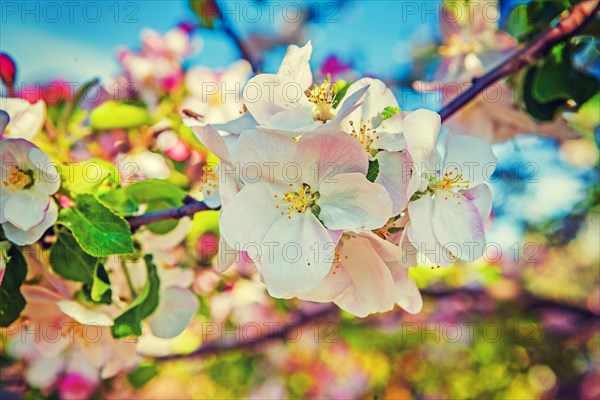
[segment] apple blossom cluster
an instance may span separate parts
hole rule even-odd
[[[484,227],[491,211],[492,194],[485,181],[493,172],[497,162],[489,144],[482,139],[470,136],[453,136],[445,144],[444,158],[436,149],[441,123],[438,113],[422,109],[411,112],[401,112],[392,91],[379,80],[365,77],[350,84],[329,81],[314,82],[309,64],[312,48],[310,41],[304,47],[290,46],[276,74],[259,74],[248,81],[243,91],[244,110],[240,118],[213,126],[193,117],[185,120],[203,144],[221,160],[202,186],[203,195],[213,201],[216,195],[221,201],[219,267],[222,271],[243,257],[254,262],[269,293],[276,298],[297,298],[319,302],[333,302],[343,309],[358,316],[391,310],[395,304],[414,314],[422,308],[422,297],[407,271],[418,263],[418,251],[436,265],[446,266],[458,260],[473,261],[482,256],[485,245]]]

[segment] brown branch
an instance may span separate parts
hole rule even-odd
[[[556,25],[548,29],[526,47],[517,51],[512,55],[508,56],[506,60],[492,70],[480,77],[473,80],[473,84],[470,88],[444,107],[439,113],[443,122],[463,107],[485,89],[499,80],[519,70],[529,64],[542,55],[556,44],[568,38],[594,18],[600,8],[600,0],[584,0],[572,8],[567,15],[560,20]]]
[[[180,219],[187,216],[193,216],[196,212],[211,210],[205,203],[195,200],[194,200],[180,207],[162,210],[128,218],[127,219],[132,230],[135,230],[141,226],[165,220],[174,219]]]
[[[187,358],[199,357],[223,352],[250,349],[260,345],[267,344],[277,341],[285,341],[292,328],[304,327],[315,321],[330,317],[336,317],[340,311],[335,304],[328,304],[308,313],[299,312],[292,318],[290,322],[257,338],[237,340],[212,340],[206,342],[193,352],[185,354],[175,354],[156,358],[159,360],[166,361]],[[519,302],[523,307],[523,312],[548,309],[562,311],[573,314],[590,321],[597,321],[599,315],[588,309],[575,304],[565,303],[546,298],[540,298],[530,293],[526,292],[519,297]],[[426,289],[420,290],[423,296],[437,299],[461,295],[476,298],[489,297],[488,293],[483,289],[459,288],[461,289],[444,289],[440,290]]]
[[[292,328],[295,329],[306,326],[315,321],[338,314],[339,310],[334,304],[328,304],[310,312],[298,312],[295,318],[292,318],[290,322],[283,325],[257,338],[238,340],[214,340],[206,342],[197,349],[191,353],[185,354],[176,354],[156,358],[164,361],[185,358],[204,356],[212,354],[243,349],[252,348],[259,345],[270,343],[274,341],[285,340]]]
[[[250,64],[254,73],[258,73],[260,69],[260,61],[258,56],[251,51],[249,46],[247,42],[243,41],[239,35],[234,29],[223,13],[219,4],[215,0],[214,7],[215,7],[220,19],[223,32],[232,40],[238,49],[242,58],[248,61]]]

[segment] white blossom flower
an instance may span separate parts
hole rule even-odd
[[[0,142],[0,158],[2,162],[0,193],[0,222],[7,238],[14,243],[20,245],[31,244],[38,240],[47,229],[54,224],[58,215],[58,209],[56,203],[49,197],[56,192],[60,185],[60,180],[57,170],[49,157],[33,144],[23,139],[5,139]]]
[[[419,110],[407,115],[404,121],[404,133],[408,148],[414,163],[408,194],[412,197],[408,207],[410,221],[406,227],[406,231],[409,241],[414,245],[433,262],[439,265],[448,265],[459,259],[473,261],[483,255],[485,240],[484,225],[491,211],[492,197],[490,188],[483,182],[490,177],[497,164],[497,160],[487,142],[479,138],[468,136],[455,136],[448,141],[443,161],[435,148],[440,126],[440,118],[436,113],[424,110]]]
[[[10,118],[8,125],[4,127],[4,130],[0,130],[0,137],[13,138],[31,139],[42,129],[46,116],[46,106],[44,101],[40,100],[33,104],[29,103],[27,100],[16,98],[8,98],[0,97],[0,109],[6,112]]]
[[[346,97],[345,103],[336,108],[335,87],[332,82],[326,81],[321,84],[314,84],[309,62],[313,47],[309,41],[305,46],[301,47],[293,45],[289,46],[286,54],[276,74],[260,74],[251,79],[245,87],[243,93],[244,104],[256,121],[260,129],[267,131],[271,131],[294,137],[307,132],[318,130],[339,128],[340,121],[356,108],[367,87]]]
[[[259,269],[270,294],[275,297],[281,297],[313,288],[329,273],[336,244],[344,230],[371,230],[383,226],[392,215],[392,205],[384,186],[367,181],[368,157],[358,142],[344,132],[332,132],[304,135],[298,141],[282,135],[257,131],[241,133],[238,143],[239,151],[235,159],[244,187],[232,197],[221,213],[221,232],[226,242],[234,248],[248,251]],[[252,167],[257,174],[247,172]]]
[[[422,307],[422,299],[416,284],[408,275],[408,268],[404,266],[405,256],[400,247],[383,239],[371,232],[345,232],[342,237],[336,251],[333,264],[327,277],[314,289],[297,295],[300,299],[319,302],[333,302],[346,311],[360,317],[364,317],[372,313],[390,311],[396,304],[411,313],[419,313]]]

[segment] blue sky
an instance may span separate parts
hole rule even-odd
[[[151,0],[147,1],[79,1],[77,6],[69,6],[67,2],[37,2],[3,1],[0,5],[1,9],[0,48],[13,56],[18,62],[21,81],[42,81],[60,76],[65,79],[84,80],[97,76],[107,78],[119,72],[114,51],[120,46],[134,47],[139,45],[139,33],[149,27],[163,33],[180,21],[195,21],[186,0]],[[398,72],[407,72],[411,58],[412,46],[432,40],[437,33],[437,18],[433,12],[439,5],[439,1],[410,2],[377,0],[373,1],[349,1],[342,5],[336,2],[324,1],[312,3],[320,23],[310,24],[308,35],[315,47],[315,65],[330,54],[334,53],[353,61],[366,72],[388,76]],[[221,2],[230,19],[240,21],[234,26],[243,36],[256,30],[269,35],[281,27],[285,19],[292,20],[296,18],[298,6],[308,2],[298,0],[287,2],[264,2],[261,8],[244,1],[229,1]],[[237,50],[222,34],[212,31],[199,31],[195,42],[202,45],[202,51],[192,57],[191,64],[202,64],[214,67],[224,66],[237,57]],[[266,68],[275,68],[284,49],[278,49],[267,55]]]

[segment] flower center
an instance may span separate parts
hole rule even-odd
[[[356,138],[366,150],[367,152],[371,153],[372,151],[378,149],[372,149],[371,146],[375,140],[381,138],[377,131],[367,126],[361,119],[358,130],[357,130],[353,121],[348,121],[351,127],[351,131],[350,135]]]
[[[217,169],[211,165],[205,163],[202,167],[202,172],[200,186],[201,190],[205,191],[207,195],[211,195],[218,187],[218,176]]]
[[[336,92],[335,87],[330,80],[325,80],[321,85],[315,84],[309,89],[305,93],[309,101],[315,105],[313,112],[313,116],[314,120],[325,122],[334,118],[335,116],[333,109],[335,102],[335,96]]]
[[[463,189],[468,189],[470,184],[469,180],[465,179],[462,174],[459,173],[457,167],[454,167],[454,169],[449,171],[444,174],[442,178],[438,180],[430,178],[429,187],[430,190],[445,190],[449,191]]]
[[[8,169],[8,173],[5,180],[2,181],[4,187],[12,186],[11,190],[14,192],[17,190],[22,190],[27,189],[33,185],[33,171],[30,170],[24,171],[15,166],[10,166]]]
[[[319,192],[312,190],[309,184],[302,183],[297,190],[286,192],[282,197],[276,194],[275,193],[274,197],[282,200],[284,204],[275,206],[279,209],[283,207],[284,211],[280,211],[282,216],[287,215],[288,219],[291,219],[291,215],[295,213],[305,213],[306,209],[311,209],[313,212],[318,211],[318,206],[316,203],[320,196]]]

